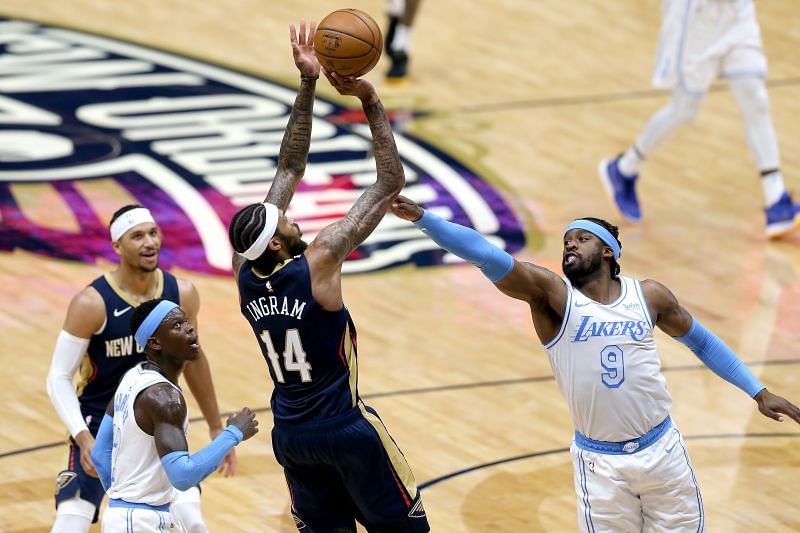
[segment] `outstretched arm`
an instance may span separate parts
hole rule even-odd
[[[184,399],[177,389],[168,384],[157,384],[147,389],[136,399],[134,408],[137,425],[147,433],[153,435],[157,452],[167,475],[174,487],[180,490],[185,490],[197,484],[217,469],[224,458],[232,448],[258,431],[254,413],[247,409],[229,418],[227,427],[207,446],[190,456],[183,427],[187,412]]]
[[[754,376],[740,358],[717,336],[706,328],[684,308],[679,304],[675,296],[664,285],[652,280],[646,280],[641,284],[653,322],[664,331],[691,349],[696,356],[715,373],[727,381],[741,389],[757,401],[760,412],[766,416],[779,421],[784,420],[780,413],[786,414],[800,424],[800,409],[787,400],[768,391],[764,385]]]
[[[317,236],[306,253],[310,263],[319,271],[331,273],[337,272],[348,255],[369,236],[386,214],[392,200],[402,189],[405,183],[405,176],[388,117],[377,93],[372,85],[367,81],[350,77],[346,78],[324,71],[326,76],[333,86],[342,94],[355,96],[360,99],[371,130],[374,155],[376,163],[377,180],[364,191],[344,218],[324,228]]]
[[[316,24],[312,22],[307,36],[305,21],[300,22],[300,32],[298,36],[294,25],[290,26],[290,38],[295,63],[301,74],[301,84],[290,115],[281,144],[276,174],[265,201],[273,204],[283,211],[287,209],[297,186],[304,174],[307,162],[311,136],[315,87],[320,70],[320,65],[314,53],[313,46]]]

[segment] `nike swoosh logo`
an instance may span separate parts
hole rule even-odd
[[[113,314],[115,318],[120,316],[124,314],[131,309],[131,306],[129,306],[121,310],[115,309],[114,308]]]
[[[672,446],[666,449],[666,453],[671,453],[671,452],[675,447],[679,441],[680,440],[676,440],[672,445]]]
[[[576,306],[574,307],[583,307],[591,304],[593,302],[578,303],[577,301],[574,305]]]

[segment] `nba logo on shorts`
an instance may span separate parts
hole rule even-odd
[[[630,453],[634,453],[639,447],[639,443],[637,442],[632,441],[627,443],[623,446],[623,451],[630,454]]]

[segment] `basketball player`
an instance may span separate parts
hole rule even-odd
[[[186,403],[177,382],[185,364],[202,356],[197,334],[183,309],[173,302],[161,298],[145,302],[135,309],[130,317],[131,329],[138,344],[145,347],[146,360],[128,371],[123,377],[101,423],[91,456],[103,486],[109,494],[109,505],[102,519],[103,533],[116,533],[160,531],[185,531],[180,522],[171,518],[170,507],[177,489],[186,490],[195,486],[218,468],[226,455],[234,446],[251,437],[258,431],[254,413],[247,408],[229,417],[227,427],[206,447],[190,456],[186,437],[188,422]]]
[[[758,168],[765,204],[767,238],[777,238],[793,230],[800,221],[800,210],[787,193],[781,171],[778,145],[769,110],[769,102],[764,79],[768,70],[753,0],[665,0],[658,55],[653,80],[655,87],[672,90],[671,102],[651,117],[636,141],[625,153],[615,159],[600,163],[600,175],[616,209],[624,219],[634,223],[641,221],[642,213],[636,189],[640,168],[648,156],[678,128],[692,121],[700,109],[704,97],[715,78],[726,77],[743,117],[748,146]]]
[[[123,374],[145,358],[140,346],[135,345],[129,326],[131,310],[142,302],[155,297],[163,297],[182,304],[187,311],[191,323],[196,326],[200,299],[191,281],[176,278],[158,268],[161,233],[149,210],[137,205],[127,205],[113,214],[110,226],[112,246],[121,259],[116,269],[101,276],[73,297],[57,340],[47,381],[47,390],[56,411],[70,434],[68,467],[59,473],[56,484],[56,518],[52,531],[56,533],[74,533],[87,532],[91,523],[96,521],[104,493],[91,459],[94,438],[106,408]],[[212,439],[222,430],[218,406],[207,360],[203,353],[185,369],[186,380],[206,419]],[[200,510],[199,491],[194,488],[180,495],[176,510],[188,531],[206,531]],[[225,476],[234,475],[235,458],[231,454],[220,469]],[[71,381],[80,366],[80,381],[76,390]]]
[[[230,222],[229,235],[234,250],[233,267],[238,287],[241,311],[252,327],[274,383],[271,405],[274,418],[272,440],[276,459],[284,468],[291,498],[291,511],[299,530],[313,532],[356,532],[356,519],[371,531],[422,532],[430,530],[412,471],[375,411],[362,402],[358,393],[356,328],[342,298],[341,271],[343,262],[382,220],[393,197],[401,191],[406,180],[387,116],[374,88],[368,81],[326,73],[327,78],[340,94],[359,97],[372,133],[377,180],[364,191],[344,218],[324,227],[310,245],[304,242],[298,225],[284,214],[305,171],[310,143],[315,86],[320,69],[311,45],[316,27],[312,22],[307,39],[305,24],[301,22],[299,38],[291,27],[291,39],[295,62],[301,74],[301,83],[281,145],[276,174],[264,203],[251,204],[238,212]]]
[[[442,219],[400,195],[392,205],[394,215],[413,222],[442,248],[478,266],[502,293],[529,304],[535,329],[547,353],[560,390],[567,400],[576,432],[571,448],[578,505],[579,527],[589,531],[703,531],[704,524],[702,500],[680,431],[670,417],[671,402],[653,336],[655,325],[689,347],[707,367],[754,398],[762,415],[781,421],[784,413],[800,424],[800,409],[786,400],[769,392],[750,372],[737,355],[678,303],[674,295],[660,282],[618,276],[621,248],[616,227],[600,219],[588,218],[575,220],[565,229],[562,265],[565,279],[538,265],[516,262],[508,253],[494,246],[475,231]]]
[[[421,0],[387,0],[388,21],[385,42],[385,48],[391,60],[391,65],[386,75],[387,81],[400,81],[406,78],[407,74],[413,25]]]

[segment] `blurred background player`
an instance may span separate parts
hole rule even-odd
[[[602,180],[619,214],[629,222],[639,222],[642,218],[641,206],[635,189],[641,166],[649,155],[676,130],[694,119],[711,84],[717,78],[726,78],[743,117],[747,142],[760,174],[765,207],[767,238],[777,238],[793,230],[800,221],[800,210],[786,190],[781,172],[778,144],[769,109],[769,102],[764,78],[768,71],[753,0],[665,0],[659,44],[653,83],[656,87],[673,90],[671,101],[651,117],[633,146],[616,159],[602,161],[599,169]]]
[[[391,61],[391,65],[386,75],[388,81],[401,81],[407,77],[413,25],[421,0],[387,0],[387,10],[388,20],[385,38],[385,47]]]
[[[200,302],[196,288],[190,281],[176,278],[158,267],[162,235],[149,210],[139,205],[127,205],[115,212],[109,225],[113,249],[120,258],[117,268],[99,277],[73,297],[57,340],[47,378],[47,390],[54,408],[71,435],[67,468],[58,474],[55,495],[57,510],[53,533],[85,533],[97,518],[104,493],[91,458],[94,439],[106,408],[125,372],[144,359],[144,354],[135,343],[129,327],[131,310],[147,299],[164,297],[185,307],[191,323],[196,327]],[[208,424],[212,439],[222,430],[218,405],[207,359],[201,349],[200,356],[186,367],[186,380]],[[189,531],[205,531],[197,487],[181,494],[176,508]],[[234,475],[236,458],[231,454],[220,469],[225,476]],[[72,379],[80,367],[80,380],[76,390]]]
[[[301,82],[283,138],[276,173],[264,202],[252,204],[237,212],[229,226],[230,243],[235,251],[233,265],[241,311],[253,330],[274,383],[271,405],[274,419],[272,442],[276,460],[283,466],[291,498],[291,511],[299,531],[356,533],[356,519],[370,531],[429,532],[427,517],[410,467],[376,412],[361,400],[358,390],[357,332],[342,295],[342,265],[346,259],[373,231],[384,217],[391,202],[406,182],[389,120],[377,92],[368,81],[325,73],[339,94],[358,97],[370,126],[377,178],[357,199],[345,217],[325,226],[310,244],[304,242],[298,225],[285,213],[305,172],[309,152],[315,90],[320,67],[312,48],[315,26],[312,21],[307,38],[305,23],[301,23],[299,38],[293,25],[290,32],[295,63],[301,74]]]
[[[195,486],[217,469],[228,452],[258,431],[254,413],[247,408],[228,418],[227,427],[207,446],[190,456],[186,438],[188,427],[188,412],[178,379],[188,361],[196,361],[202,355],[197,334],[183,309],[170,300],[156,299],[143,303],[131,313],[130,328],[138,344],[143,347],[147,359],[128,371],[123,377],[101,423],[92,455],[100,479],[110,498],[108,509],[104,512],[102,527],[103,533],[118,533],[160,531],[186,531],[180,519],[172,516],[170,508],[177,492],[173,489],[187,490]]]

